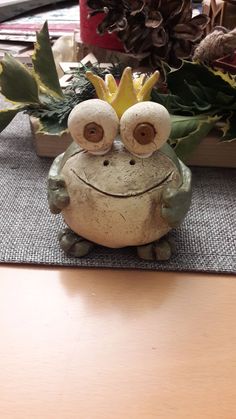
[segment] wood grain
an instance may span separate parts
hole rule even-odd
[[[236,419],[236,282],[234,276],[166,273],[131,271],[41,268],[2,266],[0,270],[0,419],[160,419]]]

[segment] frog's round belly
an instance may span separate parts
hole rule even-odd
[[[134,196],[112,196],[96,190],[91,186],[89,186],[78,180],[76,183],[67,181],[67,187],[70,198],[70,204],[62,211],[65,221],[70,228],[79,235],[93,242],[109,247],[116,248],[134,245],[140,245],[148,243],[158,239],[169,231],[169,226],[161,216],[160,211],[160,203],[162,187],[157,187],[150,191]]]
[[[61,173],[64,177],[71,203],[62,211],[66,223],[77,234],[93,242],[109,247],[116,248],[128,246],[146,244],[158,239],[167,233],[171,228],[161,216],[161,204],[163,190],[168,184],[178,188],[182,180],[178,169],[174,161],[161,152],[157,152],[147,159],[133,158],[126,150],[120,142],[113,144],[113,149],[104,156],[94,156],[82,150],[78,151],[67,160],[62,168]]]

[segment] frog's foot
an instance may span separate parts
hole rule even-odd
[[[175,245],[172,238],[168,237],[164,237],[159,240],[146,245],[138,246],[137,249],[138,256],[142,259],[146,260],[150,260],[165,261],[169,260],[171,256],[174,253],[175,249]]]
[[[63,251],[67,254],[74,257],[82,257],[86,255],[91,251],[95,244],[79,236],[71,230],[68,228],[66,228],[62,230],[59,233],[58,237],[60,245]]]

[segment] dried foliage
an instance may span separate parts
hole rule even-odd
[[[206,15],[200,14],[192,18],[192,0],[118,0],[88,0],[87,4],[90,10],[91,17],[99,13],[104,13],[104,17],[97,29],[100,34],[116,32],[123,44],[126,52],[138,58],[144,64],[156,68],[161,68],[161,61],[164,61],[173,66],[178,66],[181,59],[190,59],[192,55],[195,44],[199,42],[207,25],[209,19]]]

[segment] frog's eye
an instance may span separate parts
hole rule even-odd
[[[74,141],[80,145],[84,149],[94,154],[104,154],[109,151],[118,132],[119,122],[117,115],[113,108],[106,102],[99,99],[93,99],[82,102],[76,106],[71,112],[68,119],[68,128]]]
[[[139,157],[148,157],[165,143],[169,136],[171,128],[171,123],[170,116],[166,108],[159,104],[147,101],[138,103],[129,108],[122,116],[120,122],[120,132],[124,145],[130,152]]]

